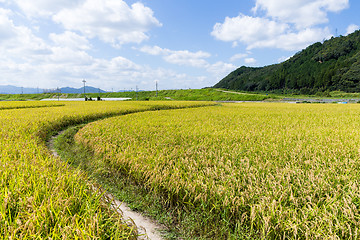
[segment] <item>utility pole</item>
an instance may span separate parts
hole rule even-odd
[[[158,81],[154,81],[156,82],[156,98],[158,95]]]
[[[138,86],[136,84],[136,100],[138,100]]]
[[[86,80],[84,78],[82,82],[84,83],[84,98],[86,102],[87,98],[86,100],[85,86]]]

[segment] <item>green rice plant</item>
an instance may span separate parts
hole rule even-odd
[[[360,107],[356,105],[300,105],[280,103],[243,103],[239,104],[227,104],[217,107],[139,113],[107,119],[89,124],[77,133],[76,140],[89,147],[115,172],[120,171],[125,172],[157,194],[162,195],[164,207],[178,206],[189,215],[193,216],[192,220],[182,218],[183,233],[189,238],[211,238],[215,239],[234,238],[289,239],[358,239],[360,227],[360,187],[359,183],[360,171],[359,147]]]

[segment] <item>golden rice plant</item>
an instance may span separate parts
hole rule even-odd
[[[101,192],[94,190],[94,185],[83,173],[78,170],[70,168],[67,164],[52,156],[46,146],[46,140],[50,135],[68,126],[110,116],[135,112],[168,108],[187,107],[205,105],[209,103],[171,102],[80,102],[60,102],[60,104],[45,104],[37,102],[14,102],[10,103],[1,103],[0,120],[0,233],[1,239],[136,239],[136,233],[134,228],[124,221],[110,208],[109,204],[103,201]]]
[[[246,236],[250,238],[279,239],[358,239],[360,227],[360,164],[359,153],[360,105],[313,104],[257,103],[238,103],[215,107],[139,113],[107,119],[89,124],[75,136],[78,141],[90,147],[103,157],[104,161],[116,171],[125,171],[130,175],[155,191],[165,193],[169,202],[175,202],[184,206],[192,206],[192,210],[202,214],[195,221],[204,221],[202,228],[209,232],[201,232],[205,236],[215,238],[240,238]],[[209,223],[205,219],[218,219],[216,223]]]
[[[45,102],[35,101],[0,101],[0,110],[12,109],[31,108],[53,107],[58,106],[64,106],[64,104],[57,102],[49,102],[43,101]]]

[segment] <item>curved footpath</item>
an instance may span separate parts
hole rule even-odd
[[[149,239],[150,240],[163,240],[160,231],[164,231],[165,227],[155,222],[155,220],[149,218],[144,216],[137,212],[131,210],[126,203],[122,202],[118,200],[112,195],[104,190],[103,191],[105,192],[104,197],[105,201],[110,201],[113,208],[121,215],[122,215],[124,220],[134,222],[137,228],[139,235],[138,239],[141,240]],[[47,143],[48,148],[54,156],[60,158],[59,155],[54,147],[54,140],[66,130],[64,130],[51,137]]]

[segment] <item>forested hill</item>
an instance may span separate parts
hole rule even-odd
[[[360,92],[360,30],[349,35],[332,38],[322,43],[318,42],[308,47],[295,55],[288,60],[282,63],[258,68],[247,67],[243,66],[231,73],[213,87],[217,88],[252,91],[268,91],[282,89],[288,89],[297,91],[306,94],[329,90],[340,90],[348,92]]]

